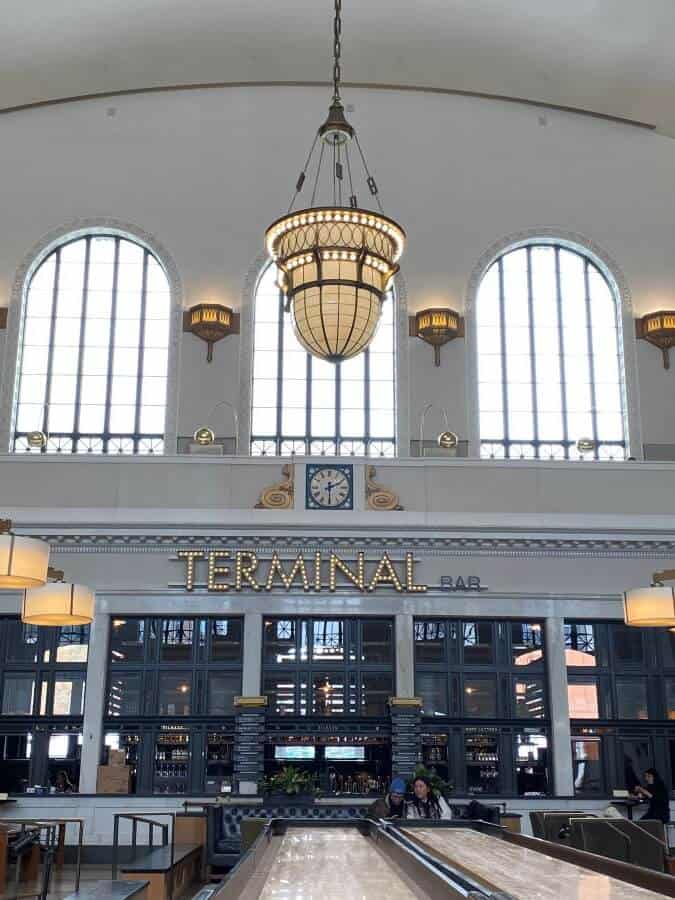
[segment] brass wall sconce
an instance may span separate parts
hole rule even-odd
[[[414,316],[409,316],[409,336],[417,337],[434,347],[434,361],[436,367],[440,366],[440,350],[441,346],[458,337],[463,337],[465,333],[463,317],[453,310],[448,308],[430,308],[420,311]]]
[[[213,356],[213,344],[231,334],[239,334],[240,326],[240,316],[229,308],[221,304],[211,303],[203,303],[192,307],[184,312],[183,325],[183,331],[191,333],[208,343],[207,362],[211,363]]]
[[[670,366],[669,351],[675,344],[675,311],[658,311],[646,315],[636,321],[636,337],[646,341],[661,349],[664,369],[668,370]]]

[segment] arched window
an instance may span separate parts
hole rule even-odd
[[[254,353],[252,405],[251,454],[256,455],[350,455],[393,456],[395,452],[395,355],[394,299],[391,291],[383,304],[382,317],[375,338],[367,351],[356,357],[336,365],[313,357],[302,348],[295,336],[289,314],[284,312],[284,298],[276,284],[276,267],[270,264],[259,278],[255,299]]]
[[[25,294],[18,369],[13,447],[15,451],[31,450],[26,437],[33,431],[42,431],[47,438],[46,452],[81,453],[162,453],[164,444],[171,300],[169,282],[162,266],[149,250],[130,239],[112,234],[92,234],[65,241],[49,254],[34,271]]]
[[[533,242],[507,251],[494,261],[483,277],[476,299],[480,432],[481,456],[485,458],[625,459],[626,437],[622,350],[618,299],[607,278],[590,258],[566,246]],[[576,444],[581,438],[595,442],[593,449],[580,450]]]

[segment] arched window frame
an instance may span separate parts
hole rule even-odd
[[[481,283],[490,266],[501,256],[509,251],[539,244],[564,247],[585,257],[598,268],[607,281],[616,299],[618,312],[617,321],[619,332],[619,361],[623,374],[626,457],[643,458],[642,433],[638,402],[637,355],[632,297],[621,268],[602,248],[581,234],[550,227],[540,227],[525,230],[505,237],[493,244],[482,254],[471,273],[466,294],[465,311],[467,334],[465,369],[467,400],[467,425],[470,456],[480,457],[478,353],[477,313],[476,304]],[[514,460],[504,460],[508,464]]]
[[[250,454],[253,389],[255,303],[258,283],[269,263],[269,257],[263,253],[254,260],[247,273],[243,286],[240,325],[240,367],[241,377],[238,408],[239,428],[239,445],[246,454]],[[394,286],[396,305],[394,316],[395,352],[394,364],[396,457],[409,455],[410,442],[409,397],[409,357],[407,285],[400,271],[395,277]]]
[[[20,347],[28,288],[33,274],[54,250],[70,241],[90,235],[116,236],[139,244],[155,256],[166,273],[170,290],[171,313],[167,379],[167,397],[164,436],[164,456],[176,453],[178,417],[178,377],[180,365],[180,338],[182,326],[183,293],[181,280],[172,256],[155,237],[133,224],[110,218],[87,218],[74,220],[50,232],[38,241],[25,256],[18,268],[13,283],[9,305],[2,382],[0,386],[0,447],[5,451],[13,447],[14,418],[19,377]],[[77,456],[82,454],[65,454]]]

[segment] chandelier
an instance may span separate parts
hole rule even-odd
[[[337,362],[357,355],[366,349],[375,335],[386,291],[399,268],[398,261],[404,249],[405,233],[397,223],[383,214],[376,182],[369,170],[355,130],[346,120],[340,93],[341,20],[342,0],[335,0],[333,95],[327,118],[316,134],[304,167],[299,176],[287,214],[270,225],[266,233],[267,252],[278,268],[280,288],[286,296],[286,310],[291,309],[295,335],[308,352],[319,358]],[[378,211],[364,209],[359,204],[352,177],[352,164],[349,151],[352,140],[356,148],[370,196],[376,203]],[[313,187],[309,207],[292,212],[309,174]],[[316,202],[322,187],[322,166],[327,156],[329,160],[323,170],[328,173],[328,202]],[[320,147],[316,164],[313,156],[318,143]]]

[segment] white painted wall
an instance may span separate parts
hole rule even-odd
[[[379,184],[386,210],[406,225],[410,245],[403,262],[411,311],[439,302],[462,309],[471,272],[482,252],[502,237],[538,226],[555,226],[587,236],[621,266],[638,313],[675,305],[675,215],[670,188],[675,182],[675,156],[671,140],[637,128],[561,112],[542,113],[534,108],[468,98],[349,90],[348,101]],[[185,304],[217,299],[239,309],[245,274],[261,249],[264,227],[285,209],[313,133],[324,113],[326,91],[306,88],[245,88],[132,96],[61,105],[3,116],[0,169],[4,173],[0,225],[0,305],[8,300],[15,272],[31,247],[46,233],[78,217],[112,217],[133,223],[160,239],[175,259],[185,290]],[[220,399],[236,400],[248,371],[239,367],[239,339],[232,336],[216,348],[213,365],[205,364],[205,345],[185,334],[180,377],[179,433],[187,435]],[[448,407],[452,429],[467,435],[463,341],[457,341],[442,349],[442,368],[434,369],[430,348],[412,341],[410,383],[412,436],[417,436],[420,409],[429,401]],[[675,370],[664,372],[657,350],[642,345],[638,353],[644,443],[675,445]],[[12,378],[14,359],[10,352],[4,378]],[[429,418],[429,435],[438,430]]]

